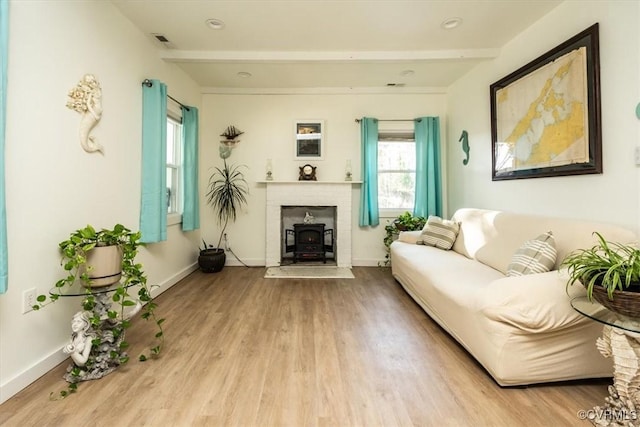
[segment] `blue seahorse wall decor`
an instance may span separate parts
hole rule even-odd
[[[462,143],[462,147],[464,154],[465,152],[466,157],[463,161],[463,165],[467,165],[469,161],[469,154],[470,148],[468,138],[468,132],[465,130],[463,130],[461,135],[459,139]]]

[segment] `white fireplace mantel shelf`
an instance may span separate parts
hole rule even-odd
[[[361,184],[363,181],[319,181],[303,180],[281,181],[273,181],[261,180],[255,182],[262,184],[320,184]]]

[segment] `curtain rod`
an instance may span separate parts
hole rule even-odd
[[[190,111],[190,108],[187,106],[183,104],[168,94],[166,96],[184,108],[188,111]],[[152,87],[153,83],[150,79],[145,79],[144,81],[143,79],[142,85],[144,85],[148,87]]]
[[[376,119],[374,120],[385,122],[411,122],[416,121],[420,122],[422,120],[419,118],[417,119]],[[359,123],[363,120],[361,119],[355,119],[356,124],[357,123]]]

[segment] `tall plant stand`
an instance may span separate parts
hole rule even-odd
[[[107,287],[88,289],[76,284],[61,294],[58,289],[52,289],[49,293],[64,297],[83,297],[82,304],[83,310],[90,313],[91,324],[84,333],[92,338],[92,347],[87,362],[82,366],[78,365],[72,359],[63,378],[70,383],[102,378],[113,371],[128,359],[127,351],[121,345],[125,336],[125,326],[122,318],[109,316],[112,303],[112,295],[120,285],[116,283]]]
[[[635,318],[624,316],[609,310],[595,301],[589,301],[587,297],[578,297],[571,300],[571,306],[579,313],[593,320],[603,324],[603,335],[597,339],[596,344],[599,351],[604,357],[613,359],[613,385],[608,387],[609,396],[605,397],[605,404],[580,413],[581,418],[590,420],[595,426],[625,426],[629,427],[640,426],[640,318]]]

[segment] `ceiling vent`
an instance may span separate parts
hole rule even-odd
[[[156,33],[151,33],[152,37],[157,41],[163,46],[166,48],[170,49],[175,48],[175,47],[164,34]]]
[[[404,87],[405,85],[405,83],[387,83],[386,86],[389,87]]]

